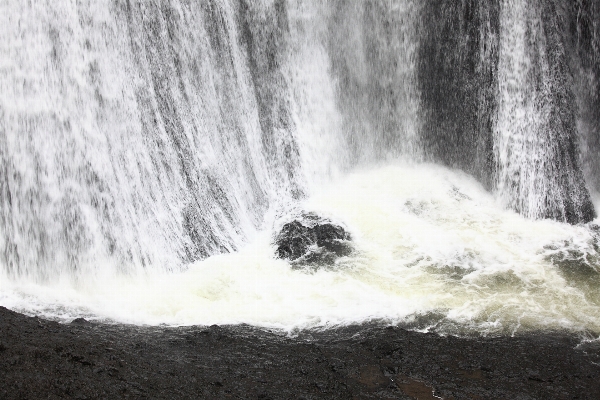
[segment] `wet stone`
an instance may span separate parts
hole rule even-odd
[[[71,324],[78,325],[91,325],[91,322],[90,322],[85,319],[80,317],[81,318],[77,318],[72,321]]]
[[[161,399],[182,398],[305,399],[451,399],[597,399],[600,392],[600,345],[595,341],[582,343],[578,334],[533,332],[512,337],[481,337],[461,338],[428,334],[371,323],[319,331],[302,331],[292,338],[285,333],[241,325],[231,326],[152,327],[100,324],[78,327],[74,336],[70,324],[60,324],[55,331],[42,330],[27,334],[39,325],[39,320],[0,307],[0,340],[8,349],[0,355],[0,399],[47,398],[138,398]],[[200,340],[191,344],[186,337],[205,338],[218,329],[224,340]],[[396,347],[403,359],[390,359],[389,354]],[[146,344],[144,352],[132,351],[139,342]]]
[[[341,226],[314,214],[307,213],[283,226],[275,238],[276,252],[277,257],[291,262],[295,266],[299,267],[306,266],[312,266],[316,267],[334,264],[338,258],[352,254],[351,235]]]

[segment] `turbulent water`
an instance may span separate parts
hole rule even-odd
[[[600,229],[593,204],[599,184],[600,68],[600,8],[593,2],[395,0],[391,1],[214,0],[210,1],[88,1],[24,2],[10,0],[0,6],[0,306],[66,321],[76,317],[141,324],[208,324],[247,323],[290,330],[380,320],[449,332],[490,332],[508,334],[521,330],[562,328],[600,333]],[[303,211],[315,212],[345,226],[354,238],[354,253],[318,270],[295,269],[275,256],[273,238],[281,226]]]

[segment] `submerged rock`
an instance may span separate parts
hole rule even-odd
[[[313,214],[303,214],[300,218],[285,224],[275,239],[276,253],[278,258],[290,261],[297,265],[322,265],[333,264],[337,258],[349,255],[352,251],[351,236],[342,226],[335,224],[330,221]]]

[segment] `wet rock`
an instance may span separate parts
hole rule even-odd
[[[91,322],[90,322],[85,319],[80,317],[81,318],[77,318],[72,321],[71,324],[78,325],[91,325]]]
[[[351,255],[352,250],[350,234],[341,226],[314,214],[305,214],[289,223],[284,224],[275,241],[277,258],[290,261],[299,266],[306,265],[319,266],[332,264],[340,257]]]
[[[56,330],[37,330],[40,321],[0,307],[0,339],[6,349],[0,356],[0,399],[77,398],[136,398],[169,399],[173,398],[316,399],[388,398],[399,399],[421,398],[490,399],[560,399],[564,398],[597,399],[600,392],[600,345],[595,341],[581,343],[579,334],[535,332],[509,337],[485,337],[461,338],[416,332],[372,323],[320,331],[301,331],[293,339],[284,332],[271,332],[263,329],[241,325],[228,326],[154,327],[97,324],[80,326],[58,325]],[[223,340],[211,340],[209,332],[220,331]],[[143,352],[134,351],[137,343],[147,343]],[[55,349],[42,358],[38,356],[44,349]],[[188,337],[197,337],[197,341],[189,342]]]

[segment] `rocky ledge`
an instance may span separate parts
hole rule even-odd
[[[115,399],[119,398],[154,399],[457,399],[597,399],[600,392],[600,350],[593,344],[578,346],[579,338],[572,334],[556,333],[537,333],[514,337],[478,338],[468,339],[407,331],[401,328],[369,324],[316,332],[300,332],[296,337],[245,326],[143,327],[90,323],[79,319],[73,324],[60,324],[37,318],[27,317],[0,307],[0,399]]]

